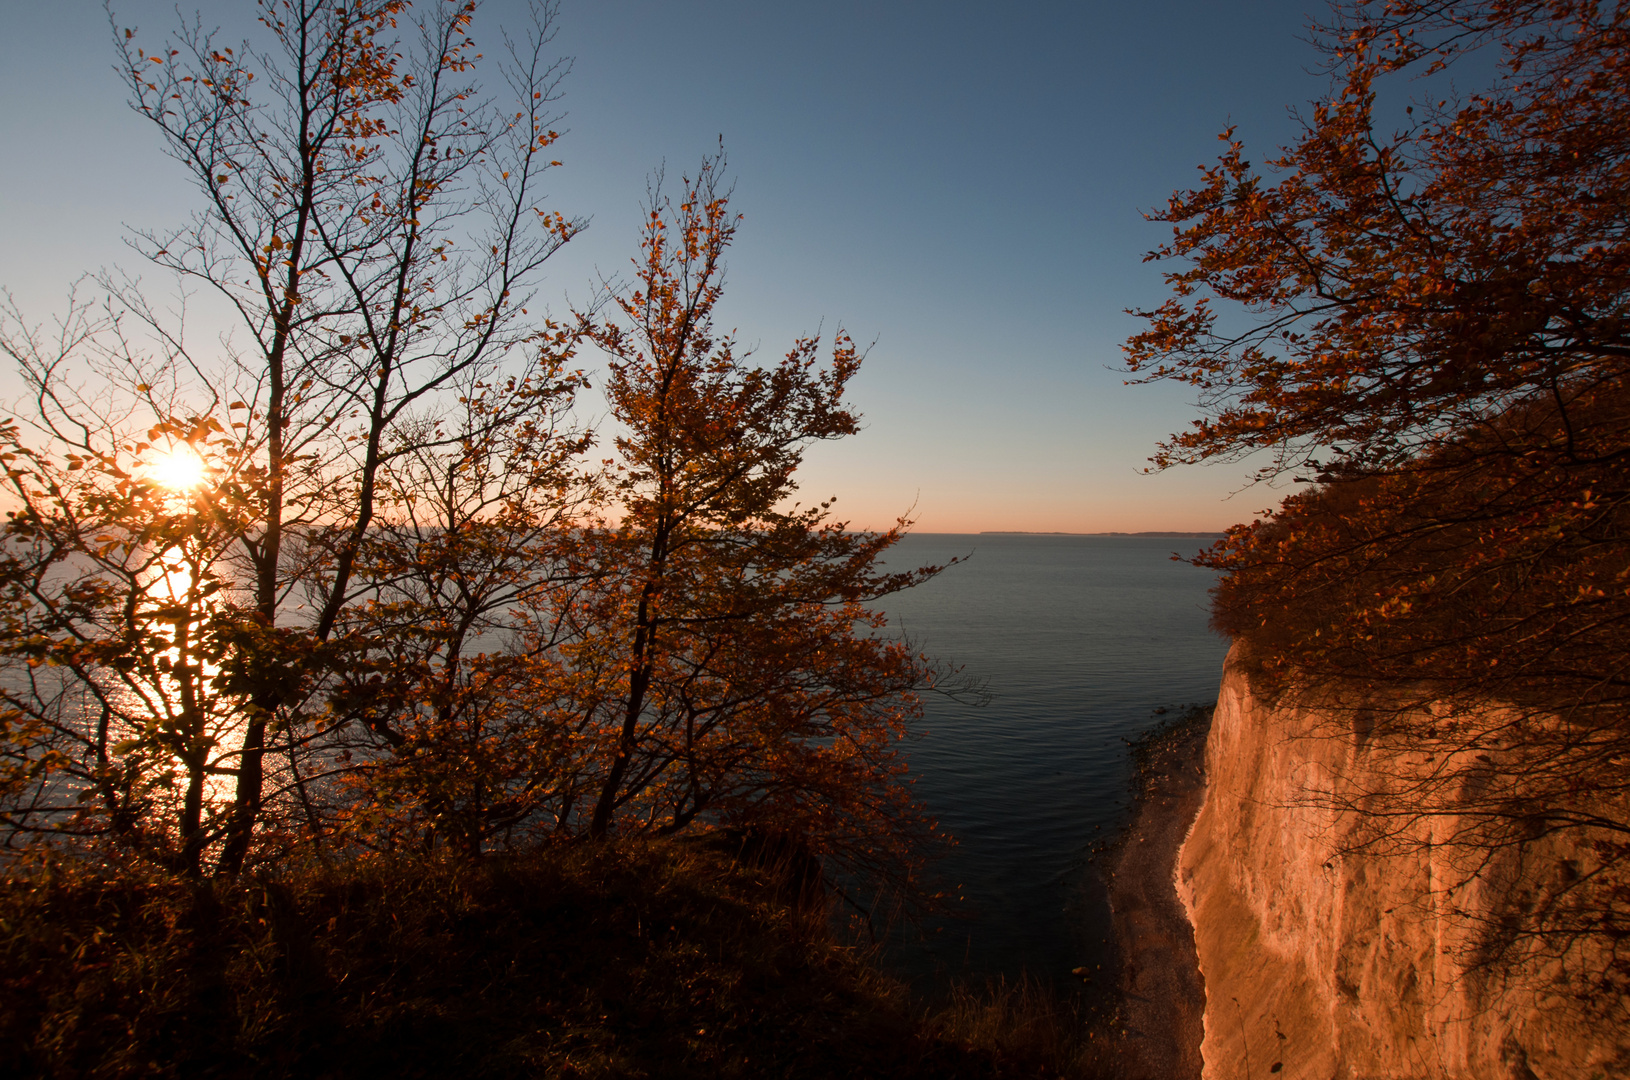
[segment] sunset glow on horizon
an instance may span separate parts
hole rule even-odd
[[[1142,261],[1170,232],[1141,218],[1216,157],[1216,135],[1230,124],[1265,156],[1293,129],[1285,108],[1320,91],[1302,35],[1309,4],[1280,0],[1239,8],[1182,1],[1115,7],[1044,3],[995,13],[974,4],[767,6],[724,0],[683,7],[636,0],[561,4],[555,48],[572,66],[561,87],[562,133],[538,206],[590,220],[529,285],[533,314],[559,319],[594,299],[598,282],[625,269],[637,243],[648,177],[665,163],[670,184],[723,142],[743,230],[730,250],[721,324],[769,364],[801,336],[849,331],[867,357],[848,394],[863,423],[859,435],[807,448],[798,487],[814,500],[836,495],[835,519],[883,530],[906,514],[920,531],[1211,531],[1245,519],[1285,494],[1250,491],[1248,463],[1141,473],[1159,443],[1196,416],[1194,397],[1175,386],[1126,386],[1119,345],[1142,324],[1127,310],[1157,306],[1168,292],[1158,267]],[[101,4],[19,6],[7,16],[14,39],[42,42],[0,72],[0,91],[14,107],[0,117],[0,137],[31,165],[0,176],[0,278],[29,320],[51,321],[72,282],[88,272],[143,274],[158,303],[186,302],[189,357],[209,367],[235,317],[210,307],[218,299],[153,275],[124,243],[134,229],[166,234],[196,212],[200,198],[112,74],[113,43]],[[118,21],[155,47],[175,19],[172,3],[118,0]],[[246,6],[181,4],[221,26],[222,41],[256,31]],[[485,0],[481,17],[488,33],[526,24],[528,7],[517,0]],[[203,479],[195,463],[154,480],[180,492]],[[11,372],[0,372],[0,404],[27,393]],[[674,73],[671,56],[724,58]],[[580,397],[585,417],[605,408],[593,388]],[[593,372],[599,358],[585,349],[574,362]]]

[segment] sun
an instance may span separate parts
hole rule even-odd
[[[177,444],[167,451],[158,452],[148,464],[146,470],[148,478],[157,485],[178,492],[189,491],[201,485],[206,480],[206,465],[193,448],[185,444]]]

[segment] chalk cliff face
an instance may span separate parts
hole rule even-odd
[[[1557,971],[1538,962],[1503,974],[1474,966],[1478,920],[1499,905],[1486,876],[1467,880],[1466,851],[1436,842],[1453,834],[1457,822],[1443,817],[1412,822],[1387,852],[1352,853],[1354,815],[1333,808],[1364,788],[1368,774],[1397,775],[1400,753],[1370,748],[1352,720],[1315,707],[1270,706],[1253,696],[1243,660],[1231,653],[1207,744],[1207,796],[1178,858],[1177,887],[1193,924],[1206,993],[1203,1053],[1205,1080],[1331,1080],[1335,1078],[1586,1078],[1630,1075],[1630,1022],[1621,1003],[1591,1017],[1558,992]],[[1576,854],[1541,842],[1524,852],[1523,873],[1541,873]]]

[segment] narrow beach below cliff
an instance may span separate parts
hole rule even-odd
[[[1134,744],[1138,785],[1133,821],[1112,860],[1109,894],[1121,963],[1119,983],[1126,1080],[1199,1080],[1205,997],[1192,928],[1175,891],[1174,875],[1178,852],[1201,805],[1205,787],[1204,762],[1210,709],[1189,714]]]

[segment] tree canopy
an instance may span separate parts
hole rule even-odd
[[[1297,140],[1259,171],[1232,129],[1222,134],[1228,148],[1197,188],[1176,193],[1154,219],[1173,223],[1173,238],[1150,257],[1190,263],[1166,277],[1174,292],[1126,346],[1128,368],[1142,380],[1174,379],[1199,388],[1207,415],[1163,445],[1155,461],[1164,465],[1271,448],[1273,470],[1301,467],[1322,452],[1362,470],[1397,465],[1443,437],[1489,424],[1512,405],[1548,398],[1565,419],[1577,397],[1618,390],[1630,359],[1627,313],[1630,128],[1630,27],[1620,6],[1584,2],[1394,2],[1344,4],[1317,38],[1333,69],[1332,93],[1314,105]],[[1481,91],[1459,94],[1450,79],[1468,53],[1498,51],[1498,78]],[[1412,78],[1418,91],[1390,134],[1377,125],[1381,86]]]
[[[1489,958],[1550,956],[1586,999],[1630,989],[1630,958],[1622,952],[1630,879],[1630,561],[1630,104],[1630,8],[1575,0],[1350,0],[1315,32],[1333,80],[1291,144],[1257,170],[1231,128],[1220,160],[1152,217],[1173,224],[1172,239],[1149,257],[1186,264],[1166,275],[1172,294],[1125,347],[1136,380],[1174,380],[1198,388],[1203,415],[1156,452],[1156,467],[1265,453],[1257,475],[1314,482],[1257,521],[1237,526],[1198,562],[1221,570],[1214,622],[1248,649],[1258,690],[1350,702],[1345,718],[1390,753],[1397,775],[1375,780],[1345,810],[1371,825],[1365,842],[1394,843],[1420,821],[1453,822],[1437,839],[1473,880],[1512,892],[1483,938]],[[1515,873],[1533,839],[1562,832],[1577,838],[1582,861],[1539,883]],[[1478,76],[1472,57],[1493,59],[1491,83],[1463,93],[1456,79]]]
[[[553,7],[533,7],[533,24],[488,58],[473,43],[474,2],[261,0],[257,37],[230,47],[193,20],[160,48],[115,25],[131,102],[197,183],[202,209],[185,229],[134,238],[151,264],[210,292],[239,321],[234,335],[203,344],[135,278],[104,276],[78,295],[53,333],[10,310],[0,344],[26,378],[32,398],[0,425],[11,509],[0,538],[0,820],[7,845],[82,845],[190,873],[239,871],[289,858],[391,849],[448,850],[466,858],[550,838],[728,828],[790,836],[809,851],[877,870],[909,864],[911,842],[933,833],[911,799],[896,748],[936,672],[865,605],[935,572],[882,570],[879,559],[904,531],[852,532],[822,504],[789,507],[804,445],[857,430],[843,393],[862,356],[840,332],[824,365],[816,339],[799,340],[780,362],[759,368],[711,324],[735,223],[713,158],[674,202],[654,193],[633,283],[592,313],[552,321],[535,295],[545,261],[585,224],[546,207],[542,187],[558,137],[550,110],[566,65],[549,57]],[[594,460],[595,434],[572,419],[586,347],[609,357],[608,398],[619,432],[611,458]]]

